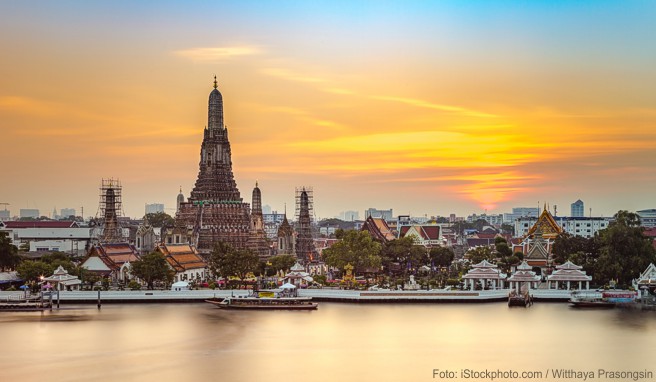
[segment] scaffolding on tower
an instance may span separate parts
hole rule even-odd
[[[103,243],[114,243],[124,241],[121,227],[119,223],[119,217],[123,216],[122,203],[122,187],[119,180],[111,178],[107,179],[102,178],[100,189],[100,199],[98,212],[96,216],[101,223],[102,229],[102,233],[99,240]]]

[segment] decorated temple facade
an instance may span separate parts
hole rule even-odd
[[[201,254],[208,255],[217,241],[224,241],[239,249],[246,249],[251,235],[249,205],[242,200],[233,175],[230,145],[227,128],[224,124],[223,101],[215,76],[214,87],[209,96],[208,109],[208,124],[203,133],[203,140],[201,145],[198,177],[187,201],[180,202],[176,218],[176,226],[170,233],[173,237],[173,244],[179,241],[194,245]],[[169,242],[168,235],[165,241]]]
[[[519,243],[513,244],[512,248],[513,252],[520,252],[524,254],[524,260],[536,273],[539,277],[549,274],[553,267],[552,256],[553,245],[556,238],[563,233],[563,229],[557,223],[554,218],[548,210],[546,204],[543,211],[536,222],[531,228],[526,236]]]

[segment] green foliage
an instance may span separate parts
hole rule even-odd
[[[268,262],[271,264],[270,267],[275,272],[281,270],[285,272],[289,270],[296,262],[296,258],[292,255],[288,254],[283,254],[279,255],[273,256],[268,259]]]
[[[208,284],[208,288],[212,290],[215,290],[217,287],[217,285],[215,281],[212,281]]]
[[[135,291],[136,290],[141,290],[141,284],[135,280],[131,280],[128,284],[127,287],[131,290]]]
[[[320,284],[325,285],[327,284],[327,279],[326,275],[314,275],[312,276],[314,280],[314,281]]]
[[[440,267],[448,267],[452,262],[455,256],[453,250],[448,247],[435,247],[430,249],[429,256],[434,265]]]
[[[483,246],[481,247],[477,247],[469,250],[466,255],[469,259],[471,264],[477,264],[484,260],[492,261],[493,257],[491,249],[487,246]]]
[[[327,265],[342,269],[349,263],[357,268],[379,268],[381,264],[381,256],[380,258],[381,245],[372,239],[368,231],[364,231],[348,230],[340,234],[342,239],[323,251],[324,260]]]
[[[567,261],[568,257],[572,254],[577,253],[597,253],[596,247],[594,242],[594,238],[590,239],[580,236],[574,236],[564,232],[555,239],[552,252],[554,261],[557,264],[561,264]]]
[[[4,271],[13,270],[20,264],[21,260],[20,256],[18,254],[18,248],[11,243],[9,238],[6,232],[0,232],[0,271]]]
[[[210,255],[209,263],[209,267],[212,273],[216,276],[221,276],[227,278],[230,276],[236,276],[242,281],[246,278],[248,273],[253,272],[257,269],[259,262],[259,257],[253,252],[249,250],[237,250],[229,244],[221,241],[215,245],[213,250]]]
[[[18,265],[17,270],[19,276],[26,281],[40,281],[41,276],[45,277],[49,276],[53,273],[54,269],[51,264],[41,261],[24,261]]]
[[[601,247],[599,252],[599,256],[594,267],[595,273],[594,278],[601,282],[616,280],[621,287],[627,287],[633,278],[637,277],[649,264],[656,261],[656,251],[653,246],[650,238],[643,235],[643,228],[639,226],[640,220],[636,214],[625,211],[619,211],[615,216],[615,221],[606,229],[600,232]]]
[[[524,259],[524,255],[523,252],[519,251],[517,251],[513,253],[513,256],[518,258],[520,261],[520,262]]]
[[[497,252],[499,257],[507,257],[512,256],[512,250],[508,245],[505,239],[501,238],[503,240],[501,241],[496,241],[495,239],[495,248]],[[499,239],[498,236],[497,239]]]
[[[144,216],[144,219],[147,219],[150,224],[154,227],[173,227],[175,224],[175,219],[169,215],[164,212],[159,212],[155,213],[149,213]]]
[[[131,274],[140,279],[146,282],[148,289],[153,289],[154,283],[156,281],[161,281],[169,284],[173,279],[175,273],[168,265],[164,255],[156,251],[145,255],[131,264]]]

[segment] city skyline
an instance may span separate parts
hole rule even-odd
[[[655,82],[656,54],[649,39],[656,4],[636,2],[532,2],[526,5],[503,2],[467,3],[446,1],[437,3],[259,2],[233,4],[197,3],[190,7],[180,3],[0,3],[0,42],[5,58],[0,65],[0,122],[3,137],[0,158],[4,164],[0,199],[15,216],[21,208],[37,208],[46,215],[56,207],[84,208],[85,216],[95,215],[98,208],[98,186],[103,178],[121,179],[125,214],[142,217],[145,204],[160,203],[173,208],[180,186],[187,199],[197,176],[200,144],[207,119],[207,98],[215,74],[224,98],[226,124],[230,132],[235,180],[246,203],[257,180],[262,191],[262,203],[280,212],[294,207],[294,188],[313,186],[317,217],[331,217],[348,210],[393,209],[395,215],[437,215],[510,212],[512,207],[555,206],[563,216],[578,198],[585,202],[585,215],[611,216],[620,209],[635,211],[654,207],[655,165],[650,155],[656,142],[656,97],[649,85]]]

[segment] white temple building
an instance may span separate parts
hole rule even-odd
[[[464,284],[464,289],[474,290],[477,283],[480,283],[482,289],[504,289],[504,281],[508,275],[501,273],[497,265],[490,263],[486,260],[480,261],[480,263],[473,265],[466,275],[463,276]],[[489,281],[491,285],[487,285]]]
[[[552,289],[552,283],[555,283],[555,289],[560,289],[560,286],[566,284],[566,289],[568,290],[572,289],[572,283],[578,283],[578,290],[582,290],[583,282],[585,282],[585,289],[589,290],[590,281],[592,280],[592,276],[588,276],[585,271],[581,271],[582,267],[567,261],[566,263],[556,266],[556,271],[547,277],[548,289]]]
[[[519,293],[523,292],[522,291],[522,287],[525,286],[527,291],[537,288],[538,284],[541,280],[540,276],[536,275],[536,272],[532,271],[532,267],[525,261],[521,261],[523,262],[517,267],[515,272],[511,276],[508,280],[510,284],[510,289],[515,290]]]
[[[53,284],[54,289],[61,291],[62,290],[79,290],[81,284],[81,280],[78,277],[71,275],[60,265],[54,272],[52,275],[43,279],[45,281]]]
[[[285,275],[285,282],[290,283],[297,287],[297,288],[306,287],[315,280],[306,272],[304,267],[297,262],[292,268],[291,266],[290,272]]]

